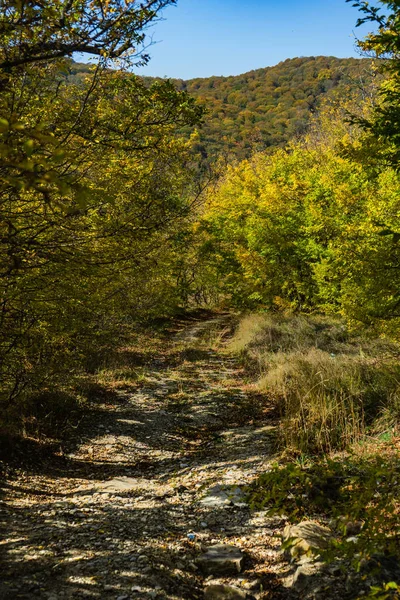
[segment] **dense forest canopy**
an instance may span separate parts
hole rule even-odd
[[[284,146],[294,137],[299,137],[306,132],[311,115],[318,111],[322,100],[352,93],[359,93],[361,97],[372,93],[377,77],[370,59],[342,59],[321,56],[288,59],[275,66],[256,70],[237,76],[200,78],[188,80],[171,80],[176,89],[187,92],[205,108],[206,114],[195,148],[204,157],[215,159],[222,154],[229,159],[249,157],[255,151]],[[71,63],[69,79],[76,84],[90,72],[89,65]],[[150,86],[154,78],[144,77],[145,84]]]
[[[374,79],[369,59],[341,59],[320,56],[316,57],[289,59],[274,66],[231,77],[214,77],[175,82],[178,88],[187,91],[207,108],[207,118],[200,134],[200,144],[203,151],[213,155],[224,154],[231,158],[246,158],[254,152],[285,145],[288,141],[305,133],[311,114],[319,110],[323,97],[333,97],[338,94],[345,94],[348,89],[366,92]]]

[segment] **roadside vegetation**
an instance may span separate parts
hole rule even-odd
[[[400,404],[400,345],[377,338],[369,338],[365,331],[350,331],[343,320],[322,316],[276,316],[256,314],[244,318],[240,323],[231,347],[242,355],[245,361],[258,377],[258,388],[273,399],[282,417],[279,437],[283,448],[308,455],[343,450],[369,436],[391,436],[397,433]]]
[[[265,509],[270,516],[284,514],[291,523],[310,521],[329,525],[332,535],[325,549],[311,551],[339,573],[352,572],[353,585],[348,594],[349,599],[361,597],[355,592],[363,590],[363,597],[380,598],[398,597],[399,584],[398,573],[400,510],[399,498],[400,472],[399,454],[400,446],[399,414],[400,404],[400,344],[372,334],[368,328],[350,328],[343,318],[320,315],[287,315],[256,312],[242,318],[228,348],[239,355],[250,377],[256,381],[256,389],[272,402],[279,415],[275,438],[276,458],[270,469],[246,489],[252,509]],[[284,546],[288,552],[297,541],[288,539]],[[365,582],[370,593],[365,595]]]

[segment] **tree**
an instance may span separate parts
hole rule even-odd
[[[146,63],[149,59],[143,48],[146,28],[157,18],[161,10],[167,6],[176,4],[176,0],[147,0],[143,2],[119,0],[0,0],[0,70],[10,72],[13,68],[32,63],[46,62],[53,59],[70,56],[74,53],[83,53],[99,57],[107,62],[118,59],[123,60],[129,65]]]
[[[361,50],[371,54],[379,59],[381,68],[387,75],[380,88],[379,95],[379,100],[370,119],[359,120],[360,124],[381,143],[380,157],[386,162],[400,170],[400,6],[398,0],[381,0],[381,4],[390,11],[386,14],[382,13],[382,8],[372,6],[365,0],[360,1],[346,0],[362,12],[363,16],[358,19],[357,26],[370,22],[378,26],[377,31],[368,34],[364,40],[359,40],[358,44]]]
[[[107,68],[116,57],[130,63],[148,59],[132,47],[143,42],[145,29],[172,0],[145,2],[91,2],[12,2],[4,6],[0,22],[0,81],[2,88],[0,99],[0,400],[4,418],[6,408],[17,412],[28,392],[57,386],[69,372],[76,373],[86,362],[92,346],[107,338],[109,343],[126,319],[134,321],[152,314],[168,312],[176,299],[173,290],[162,296],[159,281],[168,281],[169,274],[164,259],[173,243],[173,237],[187,217],[197,192],[191,141],[178,136],[181,127],[192,127],[201,120],[202,110],[184,91],[179,93],[169,81],[154,81],[152,86],[127,71]],[[69,79],[71,61],[67,56],[77,50],[99,55],[101,60],[86,77],[73,84]]]
[[[26,389],[42,385],[51,379],[53,385],[74,356],[75,369],[90,345],[89,339],[99,327],[111,337],[110,326],[125,313],[133,320],[144,317],[152,310],[165,311],[174,298],[156,295],[159,257],[167,252],[171,237],[188,215],[196,191],[189,142],[176,136],[177,128],[197,122],[199,110],[185,93],[177,92],[168,81],[157,82],[151,87],[145,86],[141,79],[122,72],[105,72],[85,105],[87,88],[63,82],[58,64],[32,72],[27,86],[24,78],[14,78],[14,89],[21,101],[17,124],[1,133],[9,151],[0,169],[0,356],[3,397],[11,401]],[[2,98],[10,111],[13,97],[6,94]],[[24,128],[20,131],[18,124],[23,118]],[[26,141],[26,131],[34,132]]]
[[[212,265],[200,267],[205,286],[214,286],[222,298],[238,306],[341,313],[351,321],[372,325],[382,332],[398,337],[400,318],[400,236],[396,234],[400,212],[400,175],[391,167],[372,168],[367,151],[360,151],[365,139],[364,132],[349,122],[347,116],[351,111],[368,118],[371,105],[359,109],[359,97],[350,102],[328,103],[314,120],[311,130],[303,140],[290,145],[287,151],[279,150],[272,154],[260,153],[234,167],[230,167],[217,187],[210,192],[204,213],[198,226],[199,256],[212,256]]]

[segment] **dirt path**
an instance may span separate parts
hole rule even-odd
[[[243,374],[234,357],[211,350],[204,334],[211,328],[224,329],[223,318],[186,327],[173,341],[172,360],[155,359],[143,383],[134,390],[119,391],[112,400],[99,401],[82,425],[75,449],[46,472],[26,472],[7,484],[2,519],[5,535],[1,545],[3,566],[0,578],[1,599],[27,598],[64,599],[95,598],[120,600],[157,598],[182,600],[203,598],[205,584],[223,583],[235,586],[256,598],[286,597],[278,577],[285,567],[277,551],[280,521],[269,519],[262,513],[251,513],[240,489],[267,467],[271,459],[272,419],[252,389],[243,382]],[[204,547],[220,543],[236,545],[246,554],[242,573],[222,578],[204,575],[196,562]]]

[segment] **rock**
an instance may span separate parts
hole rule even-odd
[[[223,575],[236,574],[240,572],[242,568],[242,564],[244,559],[244,555],[240,548],[230,545],[219,544],[210,546],[204,554],[198,558],[196,562],[204,573],[212,575]]]
[[[332,537],[332,533],[330,529],[317,523],[310,521],[305,521],[295,525],[287,525],[284,530],[282,537],[284,543],[290,542],[284,552],[290,557],[297,559],[304,554],[318,554],[318,550],[326,549],[329,545],[329,542]]]
[[[208,496],[204,498],[199,502],[203,507],[212,508],[217,508],[229,506],[232,506],[232,502],[229,498],[222,495],[220,496]]]
[[[149,560],[148,556],[144,555],[140,555],[137,560],[138,563],[141,564],[145,564],[149,562]]]
[[[205,600],[243,600],[247,598],[247,593],[237,588],[227,585],[210,585],[205,588],[204,592],[204,596]]]
[[[343,575],[345,568],[343,564],[339,563],[335,563],[329,566],[329,572],[335,577],[339,577],[342,575]]]
[[[209,490],[206,496],[199,501],[202,506],[210,508],[215,508],[231,506],[233,505],[242,507],[247,505],[243,502],[244,498],[244,495],[241,489],[237,486],[222,486],[218,484]]]
[[[311,578],[317,574],[321,569],[324,563],[317,562],[312,563],[306,563],[298,567],[294,575],[292,580],[291,587],[296,591],[300,592],[304,592],[308,588],[313,585],[314,581]]]
[[[134,490],[138,488],[138,481],[136,478],[126,477],[120,477],[112,480],[101,483],[96,486],[98,492],[104,493],[115,494],[121,492],[128,492]]]
[[[352,537],[356,536],[361,533],[365,523],[362,521],[352,521],[347,518],[349,517],[341,516],[336,519],[331,520],[329,524],[332,528],[339,530],[340,532],[348,537]]]
[[[248,590],[252,590],[255,591],[260,589],[261,585],[261,581],[258,579],[255,580],[247,581],[244,583],[243,582],[243,587]]]
[[[209,490],[206,496],[200,500],[200,504],[207,506],[222,506],[228,504],[228,506],[231,502],[226,491],[222,486],[218,484]]]
[[[360,521],[350,521],[345,524],[346,529],[346,535],[352,536],[356,536],[361,533],[362,530],[364,525],[364,522]]]

